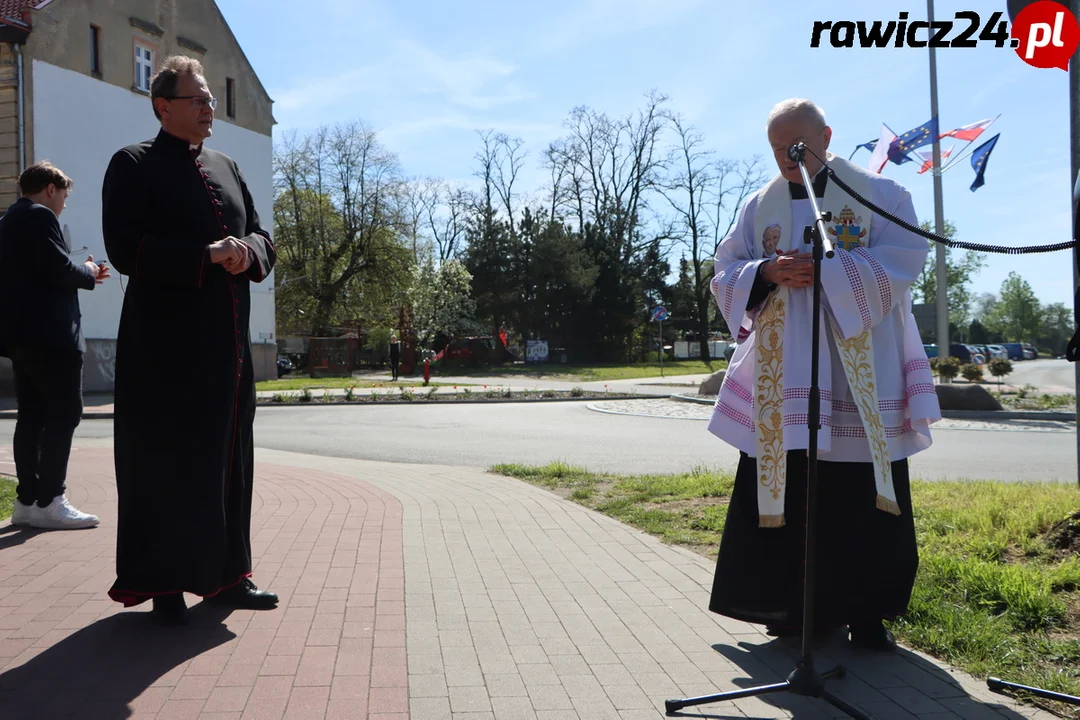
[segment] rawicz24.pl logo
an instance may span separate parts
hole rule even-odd
[[[1035,67],[1068,69],[1069,62],[1080,43],[1080,24],[1067,7],[1053,0],[1041,0],[1027,6],[1017,15],[1010,31],[1002,12],[993,12],[985,23],[976,11],[956,12],[953,19],[929,21],[909,19],[909,13],[901,11],[897,20],[881,21],[815,21],[810,44],[812,48],[821,47],[824,39],[834,48],[934,47],[939,48],[971,48],[987,44],[1000,48],[1011,47],[1023,61]]]

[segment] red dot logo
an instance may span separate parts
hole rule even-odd
[[[1011,30],[1013,44],[1019,57],[1032,66],[1042,68],[1059,68],[1066,71],[1080,41],[1080,26],[1069,8],[1053,0],[1040,0],[1025,7],[1016,17]]]

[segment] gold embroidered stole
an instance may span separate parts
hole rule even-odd
[[[785,321],[789,298],[789,289],[779,286],[770,293],[755,321],[755,432],[758,488],[759,526],[780,527],[785,524],[784,511],[787,462],[784,440],[783,406]],[[831,325],[847,380],[866,434],[873,463],[877,493],[876,507],[895,515],[900,513],[893,486],[888,446],[879,408],[872,338],[869,330],[845,341],[834,320]],[[791,199],[787,181],[778,175],[763,190],[755,212],[754,225],[756,258],[774,256],[776,249],[811,249],[802,243],[803,228],[791,228]],[[825,225],[835,246],[849,251],[860,245],[869,246],[872,213],[833,183],[828,183],[820,209],[832,212],[832,220]],[[828,163],[845,182],[864,197],[870,197],[870,174],[861,168],[830,154]],[[824,424],[819,432],[830,432],[830,425]],[[825,262],[841,262],[838,256]]]

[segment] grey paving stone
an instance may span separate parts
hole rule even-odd
[[[530,699],[526,697],[495,697],[491,699],[492,708],[496,717],[500,720],[536,720],[537,716]]]
[[[475,687],[461,687],[455,686],[449,688],[451,709],[454,713],[471,712],[484,712],[492,710],[490,700],[486,687],[481,686]]]
[[[452,716],[448,697],[429,698],[423,697],[414,697],[410,696],[409,709],[412,716],[418,718],[425,718],[425,720],[452,720]]]
[[[573,705],[564,688],[560,685],[536,685],[527,687],[533,707],[537,712],[544,710],[573,710]]]

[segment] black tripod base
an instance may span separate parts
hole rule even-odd
[[[1007,690],[1018,691],[1042,698],[1076,705],[1080,705],[1080,697],[1055,692],[1005,681],[991,676],[987,681],[988,688],[992,691],[1002,693]]]
[[[781,692],[789,692],[794,694],[823,699],[857,720],[869,720],[871,719],[846,702],[828,692],[824,687],[824,680],[833,677],[842,678],[846,672],[842,665],[820,675],[806,661],[800,661],[795,669],[784,682],[744,689],[678,700],[665,700],[666,712],[669,716],[681,709],[693,706]]]

